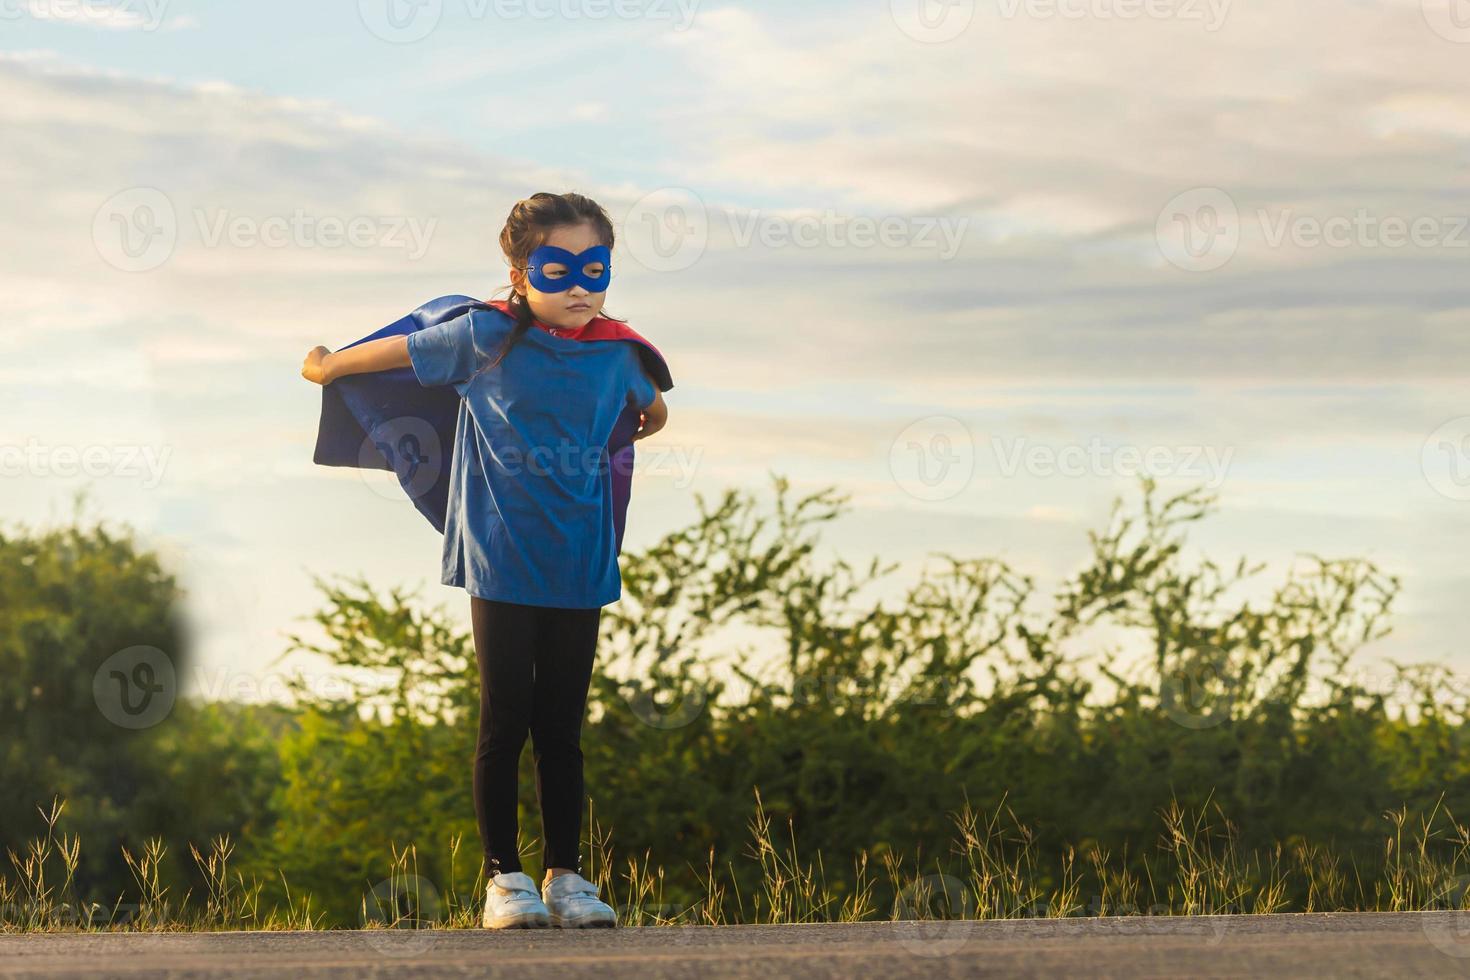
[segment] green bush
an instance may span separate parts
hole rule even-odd
[[[1266,570],[1243,562],[1228,570],[1188,554],[1185,530],[1209,513],[1214,500],[1196,490],[1165,498],[1146,480],[1137,514],[1117,506],[1109,526],[1091,535],[1091,559],[1048,597],[1001,561],[942,555],[898,603],[864,602],[861,593],[893,568],[819,561],[817,527],[842,514],[844,499],[827,490],[794,501],[779,479],[771,513],[734,491],[646,551],[624,555],[624,599],[607,610],[584,740],[592,815],[585,832],[620,856],[661,864],[667,904],[693,903],[705,895],[705,869],[721,869],[743,896],[759,892],[765,873],[749,849],[754,795],[805,851],[841,859],[825,873],[837,895],[856,890],[855,856],[928,854],[940,870],[959,860],[948,847],[960,808],[1014,814],[1045,882],[1059,880],[1070,848],[1110,854],[1135,876],[1149,876],[1170,808],[1217,814],[1213,827],[1246,854],[1301,840],[1333,847],[1371,880],[1383,871],[1384,814],[1394,807],[1467,809],[1463,717],[1446,697],[1450,677],[1419,668],[1400,670],[1408,704],[1354,682],[1348,666],[1360,645],[1384,634],[1398,582],[1366,561],[1309,557],[1251,600],[1243,596]],[[325,732],[320,719],[283,744],[286,773],[275,862],[315,873],[312,884],[353,897],[346,870],[363,882],[387,860],[390,839],[433,853],[432,879],[462,894],[474,888],[479,858],[469,791],[477,693],[472,646],[442,615],[395,591],[383,598],[361,581],[325,589],[326,654],[340,665],[375,669],[382,684],[349,700],[389,717],[373,735],[344,720]],[[539,850],[528,752],[523,773],[524,858],[534,868]],[[446,856],[455,837],[467,843],[451,883]],[[758,663],[753,635],[782,656]],[[1299,880],[1284,897],[1301,908],[1307,885]],[[323,703],[320,718],[343,718],[344,704]],[[742,683],[722,685],[713,675],[716,662]],[[1144,659],[1104,654],[1131,644]]]
[[[277,780],[274,746],[261,719],[276,710],[253,711],[229,704],[201,705],[177,697],[192,660],[180,614],[183,595],[175,579],[126,531],[83,524],[77,515],[67,526],[0,532],[0,850],[23,858],[43,815],[54,814],[65,799],[65,823],[88,841],[74,871],[77,888],[110,904],[132,880],[124,849],[140,855],[147,837],[160,837],[175,856],[187,854],[188,842],[221,833],[239,835],[266,829],[268,793]],[[139,648],[147,650],[148,682],[160,689],[145,702],[127,684],[140,679],[126,662],[115,668],[117,655]],[[179,895],[187,887],[192,868],[171,859],[159,873]],[[153,714],[132,728],[121,704],[147,704]]]
[[[623,555],[624,600],[607,609],[583,742],[591,807],[584,824],[594,874],[628,910],[624,921],[663,921],[686,913],[704,921],[861,917],[928,900],[933,881],[963,881],[968,912],[985,915],[1426,907],[1465,859],[1464,831],[1452,819],[1470,803],[1463,702],[1449,673],[1433,666],[1395,666],[1392,686],[1356,680],[1354,655],[1388,630],[1398,581],[1362,559],[1308,557],[1273,573],[1244,561],[1227,568],[1191,553],[1186,532],[1215,506],[1199,489],[1166,497],[1145,480],[1137,507],[1116,506],[1108,525],[1090,534],[1090,558],[1048,595],[1001,561],[939,553],[897,602],[864,598],[896,567],[874,559],[864,568],[819,558],[820,526],[842,515],[846,499],[827,489],[795,500],[777,478],[772,509],[732,491],[647,550]],[[479,697],[472,640],[441,607],[351,578],[320,582],[322,643],[294,639],[287,651],[321,654],[356,678],[350,694],[328,698],[298,680],[294,715],[183,707],[127,760],[151,773],[108,828],[92,778],[113,762],[84,754],[54,768],[27,757],[3,812],[8,821],[53,789],[85,804],[87,834],[233,835],[238,880],[256,883],[262,908],[280,904],[322,924],[359,926],[371,915],[363,895],[410,873],[468,925],[482,884],[470,786]],[[5,572],[5,653],[31,671],[54,670],[61,651],[93,650],[64,677],[163,617],[173,587],[131,549],[85,562],[76,555],[117,545],[102,537],[82,547],[73,534],[25,543],[46,574]],[[529,872],[540,869],[530,752],[522,758],[522,846]],[[25,715],[32,747],[87,703],[76,690],[54,716]],[[90,646],[69,640],[84,623],[118,630]],[[3,695],[23,696],[12,671]]]

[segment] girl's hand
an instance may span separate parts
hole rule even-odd
[[[328,381],[325,359],[331,352],[327,347],[319,346],[313,349],[306,355],[301,372],[303,377],[312,382],[319,385],[326,385]]]
[[[638,432],[633,435],[633,441],[638,441],[657,432],[665,426],[668,418],[668,411],[661,392],[655,387],[655,399],[644,411],[641,416],[641,426]]]
[[[641,416],[641,422],[640,429],[631,437],[634,442],[645,438],[659,431],[663,426],[664,422],[654,422],[645,414]]]

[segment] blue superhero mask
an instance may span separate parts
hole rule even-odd
[[[592,293],[606,292],[610,282],[611,272],[611,251],[606,245],[597,245],[578,254],[551,245],[542,245],[532,252],[527,265],[529,282],[539,291],[548,293],[563,292],[579,284]],[[566,267],[567,272],[554,278],[547,277],[543,267],[552,264],[560,264]],[[595,277],[587,274],[585,268],[595,263],[604,265],[601,274]]]

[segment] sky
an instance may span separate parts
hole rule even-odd
[[[1470,4],[1462,0],[890,0],[726,3],[690,0],[254,0],[0,0],[0,223],[0,522],[64,521],[80,488],[94,514],[133,526],[181,578],[197,637],[194,696],[257,699],[281,693],[276,658],[320,603],[313,576],[363,575],[378,586],[414,588],[467,624],[468,600],[438,581],[440,539],[384,475],[312,465],[320,393],[297,373],[311,346],[340,347],[444,293],[489,296],[509,282],[496,238],[513,203],[537,191],[579,190],[603,204],[620,231],[607,307],[660,347],[673,374],[668,428],[640,446],[625,548],[648,546],[732,487],[770,499],[774,472],[804,493],[831,485],[850,495],[849,511],[823,533],[827,548],[862,568],[873,554],[901,563],[894,588],[913,581],[937,551],[1003,558],[1047,588],[1080,567],[1115,498],[1137,502],[1139,471],[1171,490],[1203,485],[1218,495],[1218,511],[1192,532],[1201,554],[1266,561],[1275,583],[1308,554],[1368,558],[1404,581],[1391,635],[1364,652],[1371,662],[1431,661],[1470,671],[1462,624],[1470,533],[1470,277]]]

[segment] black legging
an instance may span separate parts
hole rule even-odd
[[[486,876],[522,870],[518,852],[518,765],[528,731],[532,739],[543,834],[543,868],[558,867],[581,871],[580,839],[584,786],[580,738],[599,630],[601,607],[571,608],[532,606],[471,596],[472,625],[480,676],[481,708],[473,787]]]

